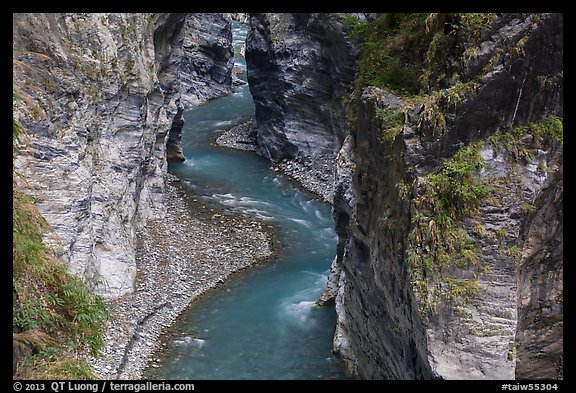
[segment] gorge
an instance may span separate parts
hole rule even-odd
[[[280,172],[288,174],[332,204],[337,241],[327,286],[314,310],[336,310],[333,350],[351,377],[366,379],[563,379],[563,251],[562,246],[563,156],[562,133],[563,101],[563,14],[250,14],[245,52],[249,87],[255,103],[255,148]],[[163,327],[170,325],[193,298],[232,272],[270,255],[273,241],[266,224],[253,217],[226,217],[193,196],[174,218],[169,195],[182,194],[180,182],[167,175],[167,157],[175,163],[186,158],[183,131],[187,125],[185,111],[207,100],[230,93],[239,82],[233,74],[231,23],[222,14],[14,14],[14,121],[26,134],[15,142],[14,182],[37,198],[36,206],[54,230],[45,240],[74,274],[82,277],[116,309],[102,352],[110,369],[93,362],[101,378],[139,379]],[[213,234],[201,267],[185,261],[159,284],[151,270],[170,270],[182,255],[176,246],[187,226],[172,230],[187,209],[207,226],[181,242],[183,248],[208,232]],[[225,255],[240,262],[203,282],[200,274],[212,270]],[[142,244],[160,253],[145,265]],[[16,315],[23,296],[14,292]],[[16,322],[14,334],[25,333]],[[228,232],[218,231],[223,220]]]

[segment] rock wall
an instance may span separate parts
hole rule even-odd
[[[335,303],[338,318],[333,347],[351,373],[367,379],[483,379],[513,379],[516,367],[516,356],[534,358],[544,344],[536,342],[536,334],[546,334],[546,356],[540,355],[542,364],[560,366],[561,284],[548,288],[541,279],[558,276],[562,257],[554,258],[549,267],[543,269],[537,240],[561,233],[561,218],[556,217],[545,233],[519,232],[519,228],[534,208],[534,202],[561,165],[562,143],[539,135],[541,126],[552,116],[563,117],[563,19],[561,14],[497,14],[489,27],[452,38],[439,59],[454,76],[422,100],[404,100],[391,92],[370,88],[355,97],[351,105],[356,117],[348,136],[341,98],[351,80],[355,50],[345,37],[335,15],[252,14],[246,52],[249,79],[256,106],[258,141],[263,155],[274,161],[297,157],[318,157],[338,147],[333,213],[339,240],[326,291],[318,302],[324,305]],[[470,217],[466,217],[450,232],[464,244],[450,253],[467,252],[468,262],[448,256],[452,264],[433,273],[415,270],[409,259],[415,255],[422,260],[430,256],[439,238],[430,234],[439,228],[425,205],[430,179],[448,163],[468,152],[478,161],[473,173],[467,173],[490,191]],[[399,134],[384,122],[382,114],[400,112],[405,115]],[[519,275],[520,322],[517,328],[517,265],[534,252]],[[535,313],[544,321],[557,321],[544,333],[545,322],[530,330],[528,325]],[[518,376],[537,377],[532,367],[519,366]],[[539,213],[543,217],[555,210],[543,201]],[[517,337],[528,337],[529,343],[519,343]],[[511,142],[504,130],[518,139]]]
[[[446,129],[438,135],[423,120],[425,106],[410,106],[390,92],[369,88],[357,100],[357,118],[348,141],[340,152],[334,200],[334,213],[339,237],[338,254],[332,267],[331,283],[338,282],[335,301],[339,318],[333,346],[350,370],[363,378],[403,379],[440,377],[450,379],[512,379],[515,373],[515,352],[529,360],[544,346],[546,355],[538,355],[549,370],[558,370],[562,300],[561,282],[547,287],[544,280],[561,274],[561,251],[548,259],[546,250],[558,243],[562,211],[555,208],[561,195],[557,189],[547,198],[537,196],[561,166],[562,143],[538,143],[536,132],[528,131],[519,143],[530,153],[524,161],[515,159],[511,151],[490,141],[489,137],[501,131],[532,123],[553,115],[562,117],[562,82],[563,78],[562,15],[508,15],[495,20],[487,41],[481,42],[475,53],[481,53],[467,69],[466,80],[477,80],[477,88],[445,115]],[[471,299],[455,298],[446,282],[438,285],[438,277],[422,277],[436,288],[434,310],[421,307],[429,295],[413,290],[415,276],[408,273],[411,251],[425,257],[435,245],[416,228],[422,224],[432,232],[436,225],[421,207],[425,184],[444,162],[466,145],[477,150],[482,162],[478,175],[484,184],[490,184],[491,196],[482,203],[477,214],[460,224],[466,240],[478,253],[475,269],[452,267],[442,275],[460,283],[467,278],[478,285]],[[525,243],[519,238],[519,228],[537,198],[544,201],[538,208],[540,221],[549,216],[553,219],[547,229],[526,235],[530,240]],[[390,137],[377,112],[401,109],[406,114],[400,134]],[[520,323],[516,332],[516,272],[521,248],[528,259],[520,275]],[[556,378],[558,373],[536,373],[531,366],[520,365],[518,374],[526,378],[543,377]],[[510,50],[522,41],[522,50]],[[527,338],[527,342],[515,343],[518,337]],[[540,324],[532,326],[535,314]],[[487,67],[488,59],[497,59]],[[538,334],[546,334],[543,343]]]
[[[410,222],[410,202],[401,198],[396,184],[407,177],[406,163],[402,158],[401,140],[391,144],[381,142],[378,124],[371,99],[378,90],[368,90],[363,96],[357,122],[339,155],[337,184],[334,199],[334,213],[339,240],[337,254],[332,270],[338,274],[338,290],[335,302],[338,319],[333,349],[342,358],[350,373],[355,374],[364,379],[432,379],[432,371],[428,363],[425,328],[410,286],[407,266],[404,262],[404,249]],[[392,96],[386,96],[391,105],[398,105],[398,99]]]
[[[219,14],[52,14],[13,14],[13,53],[14,119],[20,123],[27,134],[14,161],[14,171],[38,199],[41,212],[54,229],[55,237],[50,239],[58,255],[68,262],[71,271],[83,277],[107,297],[115,297],[131,291],[135,277],[135,233],[137,226],[149,217],[161,217],[163,213],[164,176],[166,172],[166,145],[170,128],[178,109],[229,91],[231,66],[231,36],[228,22]]]
[[[345,92],[350,91],[350,84],[354,76],[354,49],[343,34],[339,16],[332,14],[284,14],[251,14],[245,54],[248,67],[247,74],[251,92],[256,106],[257,140],[263,155],[273,161],[278,161],[284,158],[309,157],[336,153],[348,131],[344,109],[341,102]]]
[[[184,123],[183,116],[183,110],[197,105],[211,98],[231,92],[233,59],[231,24],[220,14],[204,14],[187,14],[183,17],[177,13],[168,17],[165,25],[154,32],[154,44],[156,52],[157,72],[160,84],[167,95],[171,97],[176,97],[177,112],[173,119],[169,132],[166,150],[168,160],[184,161],[184,157],[181,148],[181,131]]]
[[[529,216],[520,229],[520,238],[523,242],[523,253],[524,261],[518,274],[518,321],[515,341],[517,361],[515,375],[517,379],[563,379],[563,164],[558,171],[554,173],[534,203],[537,209],[533,214]]]
[[[338,316],[334,347],[351,373],[364,378],[386,378],[509,379],[515,376],[517,354],[534,358],[538,344],[533,340],[545,324],[523,334],[527,321],[517,324],[517,267],[530,252],[522,249],[525,245],[519,230],[545,185],[561,165],[562,142],[543,140],[539,128],[552,116],[563,117],[563,19],[561,14],[497,14],[489,25],[472,32],[466,20],[456,37],[434,42],[442,53],[435,61],[445,64],[446,84],[435,86],[428,96],[406,101],[391,92],[371,88],[358,95],[352,103],[356,118],[348,136],[341,98],[351,75],[355,49],[345,38],[335,15],[252,14],[246,53],[249,80],[256,105],[258,141],[263,154],[273,161],[296,157],[317,157],[342,146],[336,160],[334,215],[339,241],[326,292],[318,304],[335,304]],[[415,256],[428,261],[436,246],[438,225],[426,207],[426,189],[445,164],[468,152],[479,161],[472,176],[491,193],[471,215],[454,227],[447,249],[453,254],[465,251],[464,257],[448,256],[451,264],[434,272],[416,271],[409,261]],[[558,257],[552,267],[542,270],[529,264],[520,271],[520,317],[532,318],[536,309],[543,320],[559,318],[561,283],[553,288],[544,287],[540,279],[558,274]],[[547,332],[551,347],[547,349],[558,365],[559,322]],[[384,123],[383,114],[400,112],[405,115],[400,134]],[[558,218],[547,233],[558,233]],[[530,337],[531,343],[519,343],[517,337]],[[537,275],[537,284],[525,282]],[[505,131],[519,139],[511,142]]]

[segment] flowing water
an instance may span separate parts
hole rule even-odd
[[[161,369],[155,370],[155,377],[162,379],[344,379],[339,361],[331,353],[336,316],[333,308],[318,308],[314,303],[326,284],[328,269],[335,253],[336,238],[330,207],[317,201],[310,195],[296,189],[271,169],[270,162],[255,154],[216,147],[210,144],[217,132],[253,114],[254,105],[247,85],[235,89],[233,94],[209,102],[185,113],[182,144],[186,162],[170,164],[170,171],[179,177],[195,196],[222,208],[263,219],[274,225],[281,242],[279,256],[261,267],[236,275],[225,283],[193,303],[172,329],[178,333],[164,350]],[[235,49],[242,45],[247,29],[241,24],[233,22]],[[237,61],[245,70],[245,61]]]

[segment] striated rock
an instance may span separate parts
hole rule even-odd
[[[168,139],[166,145],[166,157],[168,161],[186,161],[182,150],[181,141],[182,129],[184,125],[184,119],[183,115],[184,109],[177,100],[177,111],[173,119],[171,127],[168,134]]]
[[[243,23],[248,23],[249,21],[249,17],[247,13],[223,13],[224,17],[232,21],[233,20]]]
[[[158,29],[154,34],[159,80],[165,92],[180,99],[180,105],[185,109],[195,106],[205,101],[231,92],[233,57],[231,24],[222,14],[212,13],[200,13],[198,14],[186,14],[178,20],[174,20],[166,28]],[[175,18],[171,16],[168,21]]]
[[[330,155],[338,150],[348,131],[344,110],[341,102],[354,76],[354,50],[342,30],[338,14],[251,14],[245,54],[250,88],[256,107],[257,138],[262,154],[273,161],[300,156]]]
[[[374,104],[370,102],[374,91],[369,91],[360,105],[358,119],[349,141],[343,148],[351,152],[342,151],[338,161],[339,173],[342,178],[337,181],[334,209],[337,232],[339,236],[337,258],[340,262],[339,292],[336,299],[338,319],[334,350],[345,360],[345,364],[355,364],[359,376],[364,379],[432,379],[432,371],[428,363],[425,328],[409,283],[408,267],[404,262],[404,249],[410,224],[409,201],[401,198],[396,185],[407,177],[405,163],[402,157],[402,142],[398,138],[394,144],[381,143],[378,123],[374,113]]]
[[[529,216],[520,230],[520,238],[524,242],[523,253],[525,258],[518,275],[518,320],[515,341],[517,360],[515,374],[516,379],[563,379],[563,165],[562,164],[535,201],[536,212]]]
[[[458,105],[454,112],[446,116],[447,127],[441,139],[429,129],[408,142],[408,148],[414,150],[410,163],[418,172],[424,173],[436,166],[444,159],[453,155],[458,148],[488,136],[499,130],[503,130],[553,114],[563,117],[563,63],[562,59],[563,47],[563,19],[561,14],[534,15],[504,14],[494,21],[486,40],[469,52],[476,53],[472,64],[462,70],[464,74],[462,81],[478,80],[480,85],[472,95]],[[408,114],[413,120],[419,116],[420,108]]]
[[[480,151],[484,164],[481,174],[483,181],[491,185],[491,199],[480,208],[480,214],[462,226],[470,240],[481,252],[479,259],[482,272],[477,278],[479,293],[467,304],[443,301],[436,315],[430,315],[428,326],[428,338],[432,364],[439,374],[448,379],[514,379],[516,364],[514,357],[517,313],[516,309],[517,257],[514,253],[523,246],[519,238],[519,229],[529,207],[543,188],[548,178],[558,167],[557,145],[541,147],[528,144],[528,149],[534,149],[534,158],[517,164],[506,152],[484,142]],[[421,176],[432,169],[429,164],[451,155],[459,148],[479,140],[483,141],[496,132],[538,120],[550,115],[562,116],[562,16],[556,13],[539,19],[534,15],[507,14],[495,22],[490,40],[497,43],[492,49],[495,53],[521,40],[525,42],[521,53],[509,52],[509,57],[482,76],[479,88],[464,101],[447,120],[447,130],[439,139],[409,138],[406,142],[408,152],[407,157],[414,166],[414,172]],[[475,277],[470,270],[465,269],[453,274],[463,278]],[[553,82],[546,89],[542,89],[541,81],[544,77]],[[543,163],[551,170],[543,171],[537,168],[538,163]]]
[[[107,297],[115,297],[132,290],[136,274],[135,243],[137,227],[151,217],[160,217],[164,214],[163,199],[168,131],[177,112],[177,99],[182,106],[192,105],[230,90],[230,26],[220,14],[13,14],[13,52],[14,118],[20,122],[27,134],[20,152],[14,159],[14,170],[25,178],[32,192],[39,200],[39,209],[54,230],[55,236],[51,241],[57,254],[67,262],[72,272],[83,277]]]
[[[352,188],[352,177],[355,167],[355,161],[354,152],[352,144],[352,136],[348,135],[345,139],[336,159],[336,174],[333,201],[333,209],[332,211],[335,223],[335,230],[338,236],[337,250],[335,258],[331,265],[327,285],[324,291],[318,301],[318,305],[329,305],[335,303],[339,288],[339,284],[345,247],[350,234],[349,232],[350,218],[355,203]]]
[[[336,307],[338,317],[334,347],[350,370],[363,378],[403,379],[422,378],[473,379],[512,379],[516,372],[515,352],[526,359],[536,359],[544,367],[541,375],[530,365],[520,366],[516,375],[537,377],[561,375],[561,285],[546,285],[561,274],[561,253],[542,258],[557,240],[561,225],[561,210],[554,208],[560,197],[557,191],[548,193],[549,206],[539,208],[540,216],[535,222],[551,219],[549,226],[521,236],[519,229],[531,205],[561,165],[562,144],[537,145],[533,135],[526,135],[520,143],[533,154],[526,160],[519,160],[504,148],[495,146],[486,139],[497,132],[537,121],[551,115],[562,116],[562,15],[535,15],[506,14],[495,20],[487,42],[479,43],[481,56],[466,70],[479,86],[445,114],[446,129],[438,133],[422,119],[424,107],[410,107],[389,92],[370,88],[356,100],[357,120],[351,132],[349,145],[344,145],[338,161],[334,210],[339,241],[337,258],[331,270],[339,280]],[[491,186],[490,198],[482,203],[477,214],[463,221],[460,228],[467,242],[476,246],[479,270],[471,266],[446,268],[443,275],[454,280],[472,279],[479,289],[468,301],[455,298],[439,277],[420,277],[409,274],[407,260],[413,251],[426,255],[435,245],[413,232],[419,224],[433,229],[435,224],[421,208],[425,181],[461,148],[476,142],[484,166],[477,176]],[[400,133],[393,136],[376,114],[405,107],[405,121]],[[520,276],[519,323],[516,327],[516,277],[518,253],[527,244],[528,263]],[[412,286],[415,279],[423,279],[440,292],[430,295],[415,291]],[[421,305],[431,300],[429,296],[435,299],[432,311]],[[511,51],[522,39],[523,50]],[[485,65],[490,58],[499,59],[489,67]],[[514,344],[519,336],[529,341]],[[532,239],[523,244],[522,236]],[[543,89],[542,80],[550,82]],[[498,58],[494,53],[506,53]]]
[[[163,330],[174,323],[184,309],[201,294],[223,282],[230,275],[256,263],[265,261],[273,253],[273,242],[271,228],[253,219],[224,213],[216,215],[214,208],[197,201],[186,194],[174,177],[168,174],[165,192],[166,215],[161,219],[150,219],[137,232],[139,245],[136,257],[138,272],[133,292],[125,294],[111,303],[112,318],[110,326],[104,337],[105,345],[97,358],[88,358],[92,368],[102,379],[155,379],[145,372],[148,363],[154,368],[154,353],[158,348]]]
[[[221,14],[200,13],[202,14],[169,15],[165,26],[156,30],[154,38],[159,81],[168,97],[176,97],[177,112],[174,116],[169,132],[166,150],[167,160],[184,161],[181,144],[181,134],[184,123],[183,111],[215,97],[230,93],[232,84],[232,68],[234,64],[232,45],[232,34],[230,24]]]

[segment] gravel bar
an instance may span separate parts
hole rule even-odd
[[[285,159],[273,164],[272,168],[297,183],[297,185],[314,194],[326,203],[332,204],[334,191],[336,158],[336,153],[331,154],[317,155],[309,157],[298,157],[290,159]],[[215,142],[216,145],[222,146],[235,149],[255,152],[260,154],[257,143],[255,121],[252,119],[222,132]]]
[[[141,379],[146,367],[159,367],[158,360],[152,356],[162,345],[160,338],[166,328],[172,325],[181,313],[195,298],[220,284],[232,274],[269,259],[274,255],[275,243],[273,228],[264,222],[216,209],[186,194],[178,185],[179,179],[168,173],[165,193],[166,215],[164,219],[151,219],[137,234],[138,243],[136,259],[137,273],[134,291],[111,302],[112,318],[105,336],[105,345],[98,358],[89,358],[89,362],[97,375],[103,379],[119,379],[124,380]],[[287,159],[272,164],[273,170],[281,173],[325,202],[332,204],[334,186],[335,154]],[[258,153],[255,123],[252,119],[222,132],[215,142],[216,145]]]
[[[230,275],[257,263],[266,261],[274,255],[274,243],[273,228],[261,221],[216,209],[190,196],[178,185],[180,180],[169,174],[167,179],[165,196],[166,214],[163,219],[151,219],[137,234],[138,243],[136,259],[137,273],[134,291],[112,301],[111,306],[112,317],[104,338],[105,344],[98,357],[87,359],[99,378],[111,380],[117,379],[126,380],[141,379],[145,367],[158,367],[156,360],[150,358],[161,344],[159,339],[165,328],[169,327],[192,301],[200,295],[222,283]]]

